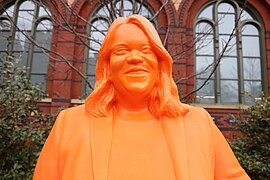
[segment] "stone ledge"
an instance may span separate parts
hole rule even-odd
[[[215,109],[246,109],[250,107],[249,105],[239,104],[202,104],[194,103],[190,105],[192,105],[198,107],[208,108]]]

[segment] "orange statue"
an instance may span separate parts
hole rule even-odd
[[[70,108],[61,112],[44,146],[37,163],[33,179],[38,180],[62,179],[67,180],[205,180],[215,179],[219,180],[230,179],[245,180],[249,178],[240,166],[226,141],[205,110],[180,103],[177,88],[172,78],[172,59],[163,46],[156,31],[149,21],[140,15],[133,15],[126,18],[118,18],[111,26],[100,50],[96,70],[96,77],[97,81],[93,92],[86,101],[85,105]]]

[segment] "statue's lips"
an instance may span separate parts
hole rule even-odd
[[[150,73],[148,71],[143,68],[132,68],[125,72],[126,75],[138,76],[148,74],[146,73]]]

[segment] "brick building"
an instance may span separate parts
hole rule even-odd
[[[44,111],[53,112],[63,106],[71,106],[83,103],[86,96],[90,93],[95,81],[95,64],[99,47],[113,19],[119,16],[126,16],[133,13],[138,13],[148,18],[157,29],[165,46],[174,59],[173,70],[173,75],[178,87],[182,101],[206,108],[210,113],[219,127],[228,138],[233,134],[233,116],[238,116],[242,109],[257,101],[261,92],[268,94],[270,90],[270,0],[209,0],[124,0],[122,5],[120,0],[109,1],[103,0],[45,0],[41,1],[19,0],[0,0],[0,53],[1,59],[11,56],[18,60],[17,66],[24,66],[28,67],[27,73],[32,82],[40,84],[49,96],[40,103]]]

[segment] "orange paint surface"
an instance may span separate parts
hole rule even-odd
[[[93,92],[86,101],[85,105],[70,108],[61,112],[44,146],[37,163],[33,179],[38,180],[62,179],[67,180],[144,180],[208,180],[215,179],[220,180],[227,179],[244,180],[249,178],[240,166],[225,139],[213,122],[210,116],[204,109],[182,104],[179,100],[177,88],[172,78],[172,59],[163,46],[155,29],[148,20],[138,15],[134,15],[127,18],[118,18],[111,26],[104,40],[99,53],[96,70],[96,77],[97,81]]]

